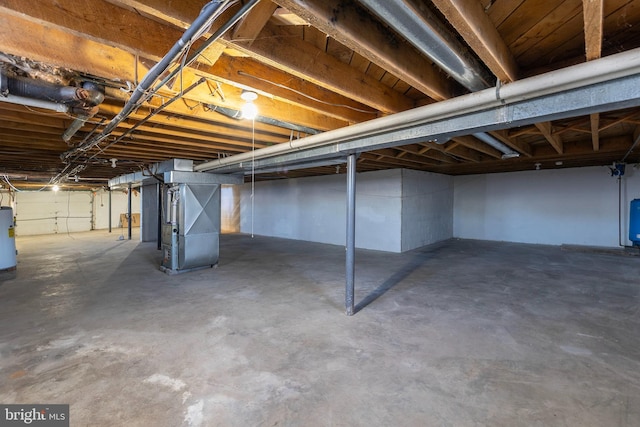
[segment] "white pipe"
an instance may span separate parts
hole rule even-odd
[[[545,95],[595,84],[640,73],[640,48],[635,49],[507,84],[398,113],[300,139],[240,154],[199,164],[194,167],[194,171],[207,171],[250,160],[270,157],[296,151],[358,139],[399,129],[411,127],[462,114],[483,110],[501,105],[539,97]]]
[[[65,104],[31,98],[28,98],[9,94],[5,96],[0,95],[0,102],[4,102],[21,105],[52,110],[57,112],[66,113],[69,111],[69,106]]]

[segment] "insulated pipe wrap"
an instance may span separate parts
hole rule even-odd
[[[78,114],[95,114],[96,108],[104,99],[104,94],[99,86],[90,82],[85,82],[82,87],[65,86],[51,83],[45,81],[22,77],[8,77],[3,75],[0,78],[2,82],[0,91],[6,96],[8,94],[21,97],[42,100],[72,106]]]
[[[44,81],[21,77],[11,77],[7,79],[7,86],[9,94],[19,96],[49,101],[59,103],[69,104],[78,101],[77,94],[78,88],[52,84]]]
[[[6,97],[9,94],[8,89],[8,84],[7,77],[4,73],[3,74],[1,68],[0,71],[0,96]]]

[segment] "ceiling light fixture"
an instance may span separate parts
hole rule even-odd
[[[243,90],[241,97],[246,102],[242,109],[242,118],[249,120],[254,120],[258,113],[258,110],[256,106],[253,102],[257,99],[258,96],[256,92]]]
[[[55,192],[59,191],[59,189],[60,189],[58,185],[53,185],[52,190]]]

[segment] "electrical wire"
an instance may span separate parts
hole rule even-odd
[[[281,84],[273,82],[267,79],[266,79],[246,73],[242,71],[238,71],[238,74],[258,80],[292,92],[312,100],[316,102],[331,106],[345,108],[350,109],[354,111],[363,113],[368,114],[373,114],[377,115],[378,111],[366,110],[344,104],[331,103],[314,97],[297,90],[291,88]]]
[[[22,190],[21,190],[14,186],[10,181],[7,175],[5,174],[6,175],[2,175],[2,176],[4,180],[15,193],[24,191]],[[37,190],[34,191],[39,192],[47,188],[49,186],[47,185],[44,186]]]
[[[193,34],[189,34],[187,40],[180,39],[163,59],[151,68],[141,83],[136,87],[136,91],[140,94],[138,97],[134,93],[123,109],[106,127],[100,134],[85,144],[77,147],[63,154],[65,161],[72,162],[76,161],[79,156],[75,153],[85,152],[100,144],[115,128],[121,121],[128,117],[131,112],[142,105],[166,83],[167,78],[163,79],[155,88],[150,88],[159,78],[160,74],[168,70],[193,42],[209,29],[214,21],[229,7],[229,3],[225,2],[219,9],[214,10],[212,14],[196,30]],[[203,11],[213,3],[209,2],[203,7]],[[160,66],[165,67],[161,70],[156,68]],[[169,76],[175,75],[175,69]],[[191,30],[191,26],[183,36]],[[144,83],[145,88],[141,88]],[[194,55],[194,61],[197,56]],[[180,66],[177,71],[181,70]],[[168,56],[171,53],[172,57]]]
[[[190,37],[186,44],[181,48],[179,57],[174,57],[175,59],[167,65],[166,71],[172,67],[178,61],[178,67],[171,72],[154,87],[152,89],[153,81],[148,87],[134,103],[128,111],[132,111],[140,107],[154,95],[172,78],[178,73],[182,73],[183,69],[197,59],[209,45],[215,41],[234,24],[242,18],[251,8],[257,4],[257,0],[250,1],[241,8],[228,22],[224,24],[200,47],[189,57],[188,53],[194,42],[211,29],[213,22],[231,7],[239,3],[239,0],[227,2],[210,16],[205,23],[200,26],[199,30]],[[100,134],[88,141],[63,154],[63,159],[66,163],[71,164],[78,161],[81,153],[85,153],[101,143],[112,132],[112,127],[116,126],[113,119]],[[67,177],[71,174],[64,175],[64,170],[51,181],[56,182],[62,177]],[[180,96],[183,92],[182,87],[182,74],[181,76],[181,87]],[[201,14],[209,4],[208,2],[202,9]],[[88,159],[85,163],[94,158],[95,155]],[[157,82],[159,78],[159,73],[155,80]],[[126,114],[123,119],[130,115]],[[153,71],[155,65],[149,72]],[[138,84],[136,90],[140,89]],[[102,148],[100,152],[105,151]]]
[[[194,89],[198,86],[206,81],[204,78],[200,78],[199,80],[191,85],[182,92],[178,94],[166,102],[156,109],[151,112],[145,117],[137,122],[134,126],[127,130],[113,141],[105,146],[99,149],[100,150],[87,160],[92,160],[99,154],[103,152],[115,144],[119,142],[129,135],[139,127],[145,123],[157,114],[164,110],[167,107],[187,93]]]

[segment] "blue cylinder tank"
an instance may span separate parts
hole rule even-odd
[[[633,246],[640,246],[640,199],[634,199],[631,203],[630,215],[629,228],[629,239],[633,244]]]

